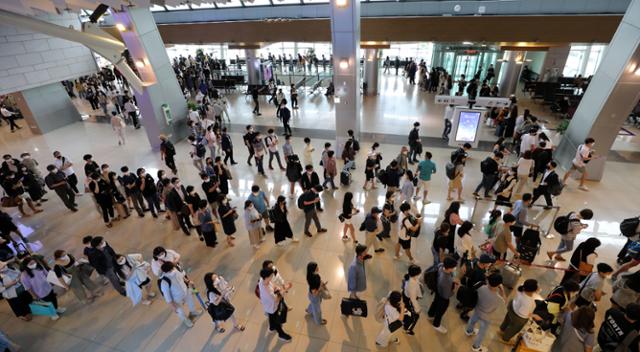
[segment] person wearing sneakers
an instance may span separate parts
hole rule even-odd
[[[396,245],[394,259],[399,259],[400,252],[400,248],[403,249],[412,264],[416,262],[415,261],[411,253],[411,243],[412,235],[419,232],[420,230],[422,219],[420,214],[413,215],[410,213],[411,207],[410,203],[405,202],[400,205],[400,228],[398,234],[398,242]]]
[[[287,313],[287,308],[282,309],[281,303],[283,299],[280,290],[272,282],[274,275],[273,269],[267,268],[263,268],[260,272],[260,279],[258,283],[260,302],[264,311],[268,317],[269,327],[269,332],[277,332],[280,340],[287,342],[291,341],[293,338],[282,329],[283,318],[285,318]]]
[[[474,312],[469,321],[465,329],[466,336],[475,336],[472,346],[472,351],[477,352],[486,352],[490,350],[482,345],[486,332],[490,324],[491,315],[495,312],[500,305],[504,304],[505,300],[505,295],[502,286],[502,276],[499,274],[491,274],[487,279],[487,284],[480,286],[477,291],[478,300]],[[475,328],[475,324],[479,324],[479,329]]]
[[[52,285],[47,281],[47,274],[49,270],[48,266],[40,259],[35,257],[28,256],[23,259],[21,266],[22,275],[20,276],[20,280],[24,289],[30,293],[34,300],[39,300],[52,303],[54,308],[56,309],[56,315],[51,316],[51,320],[57,320],[61,317],[58,315],[64,313],[67,309],[58,306],[57,296],[53,289]]]
[[[151,280],[148,274],[150,268],[150,264],[143,260],[142,254],[136,254],[123,255],[117,254],[115,260],[116,264],[114,270],[116,274],[125,284],[125,288],[127,296],[132,302],[134,306],[141,302],[144,305],[151,305],[152,299],[157,295],[151,291]],[[143,291],[146,297],[143,298]]]
[[[379,207],[374,206],[369,214],[367,214],[363,223],[365,232],[365,245],[369,248],[375,248],[373,252],[378,253],[384,252],[384,248],[379,247],[379,245],[376,241],[376,237],[380,242],[382,237],[378,237],[383,230],[382,223],[380,217],[382,211]]]
[[[192,319],[202,314],[202,310],[196,310],[195,303],[189,287],[192,284],[182,271],[179,271],[172,262],[164,262],[161,267],[162,273],[158,279],[159,285],[162,295],[167,303],[173,308],[186,327],[193,327]],[[188,316],[185,316],[183,305],[187,303],[190,312]]]
[[[563,178],[563,184],[566,185],[566,181],[573,171],[578,171],[581,175],[578,188],[579,189],[584,191],[588,191],[588,189],[584,184],[585,180],[587,176],[586,168],[586,164],[594,158],[593,154],[594,150],[592,149],[595,144],[595,140],[590,137],[585,139],[584,144],[579,145],[576,151],[576,155],[572,161],[572,164],[570,168],[566,173]]]
[[[560,243],[555,251],[548,251],[547,254],[549,260],[555,259],[558,261],[566,261],[561,255],[563,253],[570,252],[573,248],[574,242],[578,234],[584,229],[588,228],[588,224],[583,223],[579,220],[591,220],[593,217],[593,211],[590,209],[583,209],[578,212],[572,212],[567,216],[568,220],[567,233],[561,235]]]
[[[534,296],[539,291],[538,282],[533,279],[526,279],[522,285],[518,287],[516,295],[508,304],[507,313],[500,326],[501,342],[509,345],[513,345],[510,340],[517,334],[518,334],[530,319],[537,321],[543,320],[541,317],[533,313],[536,307]]]
[[[368,247],[358,243],[355,248],[355,256],[349,267],[347,278],[347,289],[352,299],[359,299],[357,293],[366,291],[367,284],[365,268],[365,260],[372,257],[367,253]]]
[[[300,197],[303,197],[303,210],[305,214],[304,233],[307,237],[313,237],[309,231],[309,227],[312,219],[316,227],[318,233],[323,233],[328,231],[321,226],[319,219],[318,219],[316,207],[320,202],[319,194],[323,189],[321,185],[312,186],[310,190],[306,190]]]
[[[399,330],[399,326],[392,332],[389,325],[402,323],[405,311],[402,295],[399,291],[392,291],[386,299],[384,306],[384,312],[383,327],[382,329],[376,338],[376,345],[382,347],[387,347],[388,344],[393,332]],[[392,342],[399,345],[399,338],[395,337]]]
[[[411,313],[407,324],[404,325],[405,331],[408,335],[415,335],[414,330],[416,324],[419,319],[422,308],[419,303],[418,300],[422,295],[419,282],[422,271],[419,266],[412,264],[408,267],[408,272],[404,275],[404,279],[402,283],[403,302],[404,302],[405,309]]]
[[[425,152],[424,160],[420,161],[415,172],[417,177],[419,178],[419,182],[414,199],[415,200],[419,199],[419,194],[421,187],[423,190],[423,204],[428,204],[431,202],[427,200],[427,196],[430,184],[432,174],[436,173],[436,165],[431,159],[433,154],[429,152]]]
[[[458,263],[453,257],[445,257],[442,265],[439,265],[437,277],[437,286],[433,301],[428,311],[428,319],[432,321],[433,326],[436,331],[443,334],[447,333],[447,329],[441,325],[442,318],[448,309],[450,299],[453,295],[459,283],[455,281],[453,273],[458,264]]]

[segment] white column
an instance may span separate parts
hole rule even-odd
[[[360,22],[360,0],[331,0],[330,11],[334,75],[333,79],[335,88],[335,103],[334,107],[336,123],[336,150],[339,156],[348,136],[347,131],[352,129],[357,137],[360,131],[360,109],[361,105],[360,90],[359,62]]]
[[[257,49],[245,49],[245,55],[247,67],[248,81],[248,85],[258,85],[262,84],[261,80],[260,69],[260,60],[257,54]]]
[[[502,62],[499,81],[499,88],[502,96],[508,97],[510,95],[515,93],[522,68],[524,60],[524,52],[520,51],[506,51]]]

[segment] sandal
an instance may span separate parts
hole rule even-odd
[[[233,328],[235,328],[240,331],[244,331],[245,330],[245,326],[243,325],[238,325]]]

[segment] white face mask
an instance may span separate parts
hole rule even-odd
[[[124,265],[126,263],[126,259],[124,258],[120,258],[119,260],[118,258],[117,264],[120,265]]]
[[[52,173],[57,173],[58,171],[57,167],[56,169],[55,167],[53,170],[52,168]]]
[[[99,247],[100,248],[102,249],[106,247],[106,242],[102,242]]]
[[[32,270],[35,269],[36,269],[37,265],[37,263],[29,263],[27,267]]]
[[[64,262],[69,262],[70,260],[70,256],[69,258],[68,254],[66,254],[59,259]]]
[[[166,257],[166,253],[161,253],[163,254],[158,255],[158,259],[160,260],[164,260]]]

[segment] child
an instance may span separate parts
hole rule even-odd
[[[488,223],[484,226],[483,231],[486,235],[487,235],[488,239],[493,239],[496,235],[496,227],[502,215],[501,211],[499,210],[492,210],[490,213],[490,217]]]

